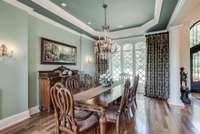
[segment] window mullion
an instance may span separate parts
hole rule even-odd
[[[132,47],[133,47],[132,50],[132,54],[133,66],[132,64],[133,68],[133,79],[136,74],[136,58],[135,53],[136,55],[135,50],[135,44],[133,44]]]
[[[121,58],[121,66],[120,64],[121,68],[121,73],[125,72],[124,71],[124,68],[123,67],[124,63],[123,58],[124,58],[123,53],[123,45],[120,46],[121,48],[120,54]]]

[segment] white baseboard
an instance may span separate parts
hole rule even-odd
[[[12,116],[5,118],[1,120],[0,121],[0,130],[4,129],[11,126],[21,122],[25,120],[26,119],[30,118],[30,115],[36,114],[36,113],[40,112],[39,107],[40,106],[37,106],[33,107],[28,110],[18,114],[16,114]]]
[[[33,115],[40,112],[39,106],[36,106],[29,109],[30,116],[31,115]]]
[[[22,113],[16,114],[12,116],[5,118],[1,120],[0,121],[0,130],[4,129],[11,126],[16,124],[26,119],[30,118],[29,110],[23,112]]]

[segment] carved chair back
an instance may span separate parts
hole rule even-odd
[[[94,85],[94,81],[93,77],[88,74],[84,74],[81,80],[82,82],[82,86],[80,86],[84,89],[88,89],[93,87]]]
[[[75,76],[72,76],[67,79],[65,84],[66,88],[70,90],[71,91],[74,89],[79,89],[80,87],[80,83],[79,76],[77,75],[73,75]]]
[[[132,103],[135,102],[136,107],[137,105],[136,100],[136,96],[138,85],[139,79],[139,75],[138,75],[134,77],[133,86],[129,89],[127,99],[127,106],[134,104]]]
[[[129,79],[130,79],[130,75],[127,73],[121,73],[120,76],[120,81],[124,82],[124,84],[126,80]]]
[[[125,102],[127,102],[127,98],[129,93],[130,85],[130,79],[127,79],[125,82],[124,89],[120,104],[118,112],[120,113],[125,112],[126,107],[127,103]]]
[[[68,89],[66,89],[61,83],[57,83],[51,88],[50,92],[51,98],[55,112],[56,122],[56,127],[58,131],[63,130],[67,132],[68,133],[77,133],[78,129],[74,116],[74,106],[73,97]]]
[[[136,95],[138,87],[139,79],[139,75],[138,75],[134,77],[134,82],[133,85],[134,83],[133,89],[134,87],[134,95]]]

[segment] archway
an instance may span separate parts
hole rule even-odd
[[[193,25],[192,26],[190,29],[190,56],[191,72],[191,91],[194,92],[200,92],[200,21],[197,22]]]

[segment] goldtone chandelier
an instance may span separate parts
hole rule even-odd
[[[113,42],[110,36],[109,27],[109,25],[107,23],[107,9],[108,5],[104,3],[103,4],[104,11],[105,21],[104,26],[102,26],[103,37],[98,36],[100,37],[99,38],[97,42],[96,41],[97,51],[100,52],[114,52],[115,50],[115,48],[113,48]]]

